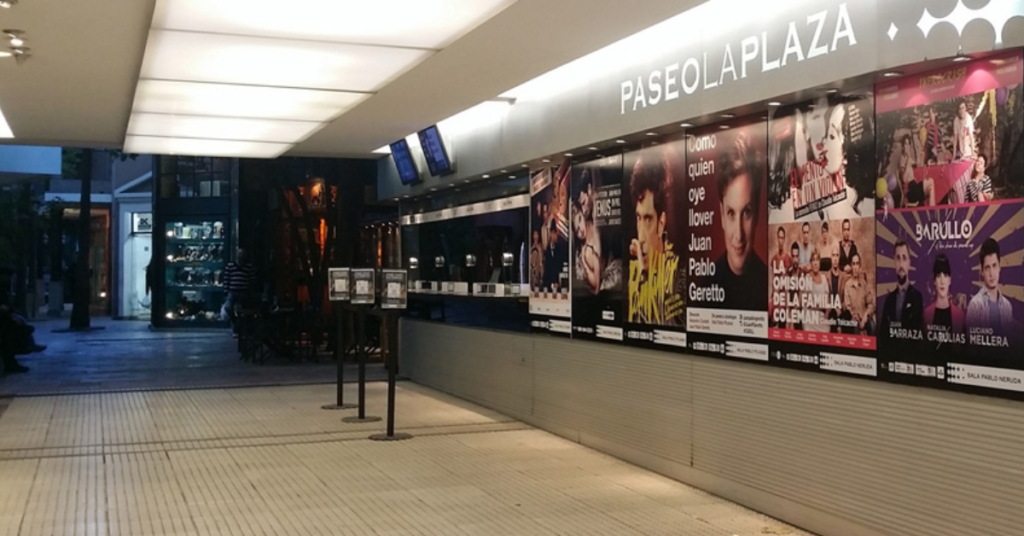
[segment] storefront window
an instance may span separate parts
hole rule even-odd
[[[171,156],[162,156],[159,162],[159,170],[160,176],[159,187],[160,197],[165,198],[212,197],[226,197],[230,195],[229,185],[234,161],[228,158]]]

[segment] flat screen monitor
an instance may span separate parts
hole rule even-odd
[[[402,139],[390,144],[391,154],[397,168],[401,182],[405,185],[413,184],[419,181],[419,174],[406,139]]]
[[[417,132],[431,176],[437,176],[444,175],[452,172],[452,166],[445,146],[436,125],[434,125]]]

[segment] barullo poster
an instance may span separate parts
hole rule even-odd
[[[1024,64],[1019,51],[879,85],[876,90],[878,133],[878,171],[877,242],[878,264],[877,307],[879,318],[880,359],[888,379],[921,385],[948,386],[982,392],[996,390],[1024,393],[1024,207],[1022,200],[1024,163],[1021,84]]]
[[[574,164],[571,169],[570,208],[571,238],[572,310],[573,337],[618,341],[623,341],[625,263],[622,252],[623,241],[622,232],[623,219],[622,200],[622,155],[617,155]]]

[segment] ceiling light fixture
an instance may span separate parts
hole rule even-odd
[[[723,118],[730,119],[735,117],[735,114],[729,113],[725,113],[721,114],[722,119]]]
[[[770,107],[777,107],[782,105],[782,103],[778,101],[772,101],[765,103]]]
[[[680,127],[685,128],[689,128],[693,126],[692,124],[688,122],[685,122],[680,124]]]
[[[566,152],[568,153],[564,153],[564,156],[568,157],[572,157],[573,155],[574,154],[570,153]]]
[[[598,150],[598,147],[593,146],[589,146],[591,147],[588,147],[588,150],[594,151]]]
[[[615,139],[615,143],[620,144],[625,144],[626,142],[626,141],[621,139],[617,139],[616,141]]]
[[[893,78],[898,77],[903,75],[904,74],[900,71],[889,71],[882,74],[882,76],[886,78]]]
[[[951,60],[954,62],[962,62],[971,61],[972,59],[971,57],[963,53],[962,47],[958,47],[958,51],[956,56]]]
[[[490,176],[489,174],[483,174],[482,177],[483,179],[487,179],[491,177]]]
[[[552,161],[549,159],[545,158],[540,161],[543,163],[549,163]]]
[[[8,9],[17,4],[19,0],[0,0],[0,8]]]
[[[653,132],[647,132],[646,135],[649,136],[657,136],[657,133]]]

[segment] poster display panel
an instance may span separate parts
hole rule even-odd
[[[329,301],[349,301],[350,297],[350,275],[349,268],[328,268],[329,297]]]
[[[881,365],[887,379],[920,385],[952,387],[975,392],[1003,391],[1024,394],[1024,182],[1022,95],[1022,60],[1017,52],[877,86],[878,156],[877,252],[878,270],[877,301]]]
[[[570,180],[570,166],[567,158],[558,168],[546,168],[531,172],[530,185],[531,198],[530,281],[529,307],[532,331],[571,336],[570,262],[569,184]]]
[[[407,305],[408,289],[408,271],[400,269],[384,269],[382,272],[382,282],[381,309],[405,309]]]
[[[366,304],[373,305],[375,302],[375,269],[351,269],[351,284],[352,288],[351,301],[352,304]]]
[[[571,169],[570,207],[571,243],[571,271],[572,321],[573,337],[623,342],[623,331],[625,264],[623,256],[622,154],[574,164]]]
[[[768,324],[767,207],[767,122],[762,120],[709,127],[692,132],[686,139],[687,198],[689,235],[687,243],[687,285],[688,297],[686,330],[690,349],[701,354],[764,362],[769,361]]]
[[[623,242],[629,261],[627,287],[626,322],[626,338],[630,343],[666,348],[686,348],[685,317],[687,308],[685,249],[688,239],[686,235],[685,140],[680,139],[654,145],[624,154],[623,208],[625,236]]]
[[[866,95],[829,95],[813,101],[777,108],[770,119],[768,156],[769,336],[773,360],[807,369],[876,376],[877,321],[875,291],[875,152],[873,99],[869,90]]]

